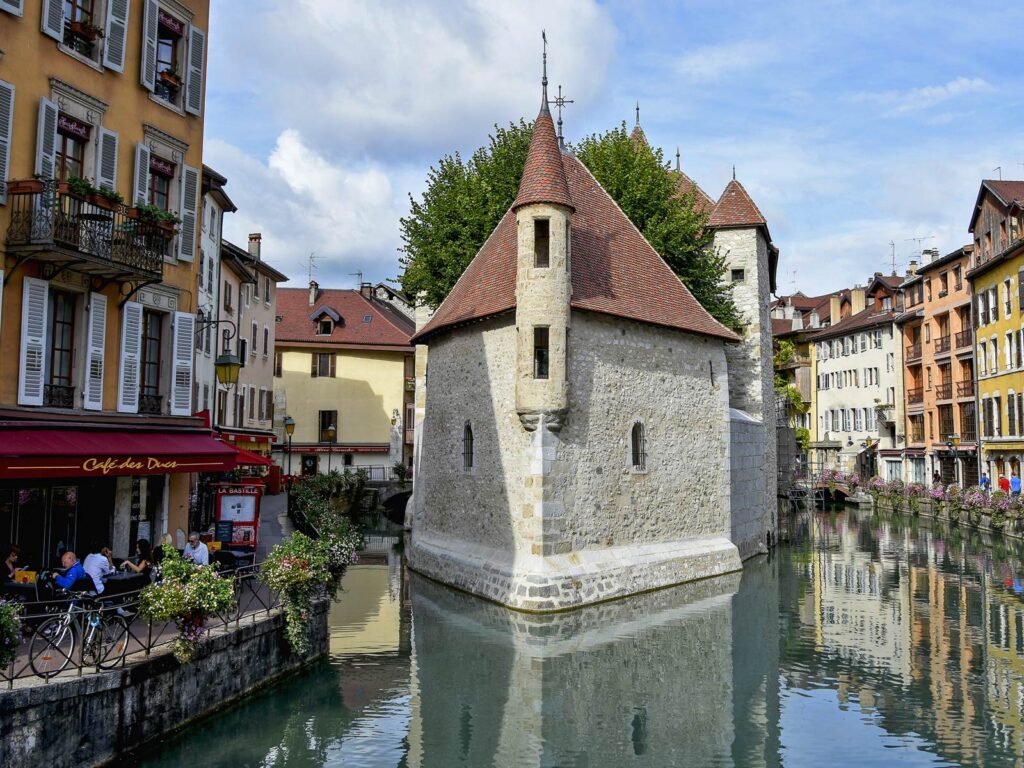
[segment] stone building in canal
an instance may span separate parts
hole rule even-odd
[[[775,536],[774,428],[768,295],[775,256],[763,221],[748,221],[753,202],[735,181],[720,200],[738,212],[718,232],[748,324],[742,337],[719,323],[702,307],[579,160],[565,149],[554,129],[544,92],[517,198],[446,299],[413,339],[430,348],[412,508],[411,567],[436,579],[523,611],[559,610],[740,569],[743,558],[763,550]]]

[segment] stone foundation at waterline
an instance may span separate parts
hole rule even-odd
[[[327,649],[327,600],[315,605],[310,628],[311,651],[305,658],[293,655],[284,636],[284,616],[280,613],[210,639],[190,665],[179,665],[167,647],[157,650],[152,657],[121,669],[0,692],[0,764],[5,768],[88,768],[109,763],[122,754],[161,737],[204,716],[323,655]],[[201,755],[194,764],[202,764]]]

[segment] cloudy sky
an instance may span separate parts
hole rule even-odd
[[[644,3],[625,0],[392,0],[215,0],[212,7],[205,161],[229,178],[228,191],[240,210],[226,218],[229,238],[244,245],[247,232],[262,231],[265,257],[301,286],[307,281],[308,254],[317,254],[316,278],[326,287],[354,286],[359,270],[367,280],[382,280],[398,274],[399,218],[408,211],[408,194],[420,195],[428,168],[447,152],[469,153],[486,142],[493,124],[535,116],[539,99],[540,28],[548,29],[550,81],[576,100],[564,117],[569,141],[632,120],[636,100],[648,140],[673,156],[678,145],[684,170],[717,199],[733,169],[763,211],[780,252],[779,292],[821,293],[859,282],[876,270],[891,270],[893,248],[900,271],[920,247],[950,250],[968,241],[966,227],[981,178],[1024,178],[1023,76],[1019,61],[1024,6],[933,2],[729,2],[725,0]]]

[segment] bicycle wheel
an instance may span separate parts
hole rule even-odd
[[[67,615],[52,618],[42,623],[33,635],[29,647],[29,657],[30,665],[35,674],[48,679],[64,670],[73,657],[77,638],[73,625]]]
[[[124,659],[129,640],[128,624],[125,618],[115,614],[104,617],[94,636],[97,658],[96,663],[102,669],[111,669],[120,664]]]

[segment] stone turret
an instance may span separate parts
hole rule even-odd
[[[557,139],[545,96],[537,118],[519,191],[512,208],[516,216],[517,234],[516,329],[516,409],[523,426],[531,432],[543,423],[552,431],[560,430],[568,409],[568,387],[566,377],[567,342],[570,321],[571,279],[571,216],[573,209]]]

